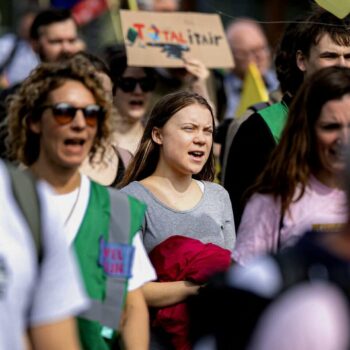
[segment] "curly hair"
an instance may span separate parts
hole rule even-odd
[[[323,106],[330,100],[339,100],[345,95],[350,93],[350,68],[338,67],[334,66],[319,70],[304,82],[292,103],[288,117],[287,123],[282,135],[280,142],[272,154],[269,163],[253,187],[249,189],[249,194],[256,192],[274,195],[275,199],[280,198],[281,204],[282,216],[287,211],[291,203],[300,199],[303,195],[311,175],[319,170],[319,164],[315,136],[315,125],[320,115]],[[296,190],[298,190],[298,194],[296,199]]]
[[[7,118],[8,134],[6,145],[9,158],[21,162],[27,166],[32,165],[38,158],[40,150],[40,135],[33,133],[29,126],[29,121],[38,121],[41,117],[42,111],[41,107],[46,101],[50,93],[54,90],[60,87],[68,80],[75,80],[81,82],[85,87],[91,91],[96,101],[105,111],[105,116],[103,120],[99,120],[97,129],[97,133],[90,152],[90,160],[93,158],[98,148],[101,152],[101,160],[105,150],[103,145],[105,141],[110,135],[111,103],[106,96],[100,80],[96,74],[96,70],[86,57],[78,54],[70,58],[59,62],[51,63],[44,63],[34,70],[26,80],[21,85],[17,92],[10,98]]]
[[[180,91],[163,96],[155,105],[145,126],[145,130],[138,149],[133,159],[127,169],[121,183],[118,187],[123,187],[134,181],[141,180],[151,175],[155,170],[159,160],[160,146],[153,141],[152,136],[152,132],[155,127],[162,128],[177,112],[186,107],[195,104],[202,106],[208,109],[213,119],[214,126],[214,118],[212,109],[205,98],[195,93],[184,91]],[[197,174],[192,176],[199,180],[213,181],[215,170],[214,163],[213,146],[212,146],[208,160],[201,171]]]

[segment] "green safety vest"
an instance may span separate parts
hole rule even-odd
[[[115,348],[118,341],[116,332],[124,306],[125,298],[127,291],[128,280],[131,276],[131,271],[134,249],[132,242],[134,235],[140,230],[144,217],[146,206],[142,203],[133,198],[113,189],[109,189],[91,181],[90,198],[84,218],[74,242],[75,249],[86,291],[90,299],[91,304],[90,308],[79,316],[78,323],[80,338],[83,349],[96,350],[105,350]]]
[[[283,100],[281,102],[275,103],[268,107],[258,111],[261,116],[269,128],[272,135],[277,145],[279,143],[281,136],[287,120],[289,108]]]

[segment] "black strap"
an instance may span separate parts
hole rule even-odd
[[[40,206],[35,180],[31,174],[27,172],[25,173],[17,169],[9,163],[6,163],[7,169],[10,176],[12,186],[12,190],[15,198],[27,222],[33,237],[38,256],[38,261],[40,262],[43,254],[41,240],[41,223]]]

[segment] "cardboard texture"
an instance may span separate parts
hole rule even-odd
[[[226,38],[221,20],[219,16],[215,14],[203,14],[187,12],[176,12],[168,13],[137,11],[120,10],[123,34],[127,52],[128,66],[159,67],[184,67],[183,59],[190,58],[200,59],[207,68],[229,68],[234,66],[232,54],[228,44]]]

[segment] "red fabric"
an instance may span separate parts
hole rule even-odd
[[[198,240],[187,237],[175,235],[164,241],[153,249],[149,256],[157,272],[158,281],[162,282],[169,281],[181,281],[185,280],[200,284],[205,283],[213,274],[227,269],[231,262],[231,252],[216,245],[210,243],[204,244]],[[159,309],[152,324],[155,326],[163,328],[171,337],[172,343],[177,350],[186,350],[191,349],[188,339],[188,332],[189,320],[186,303],[184,302],[172,306]]]

